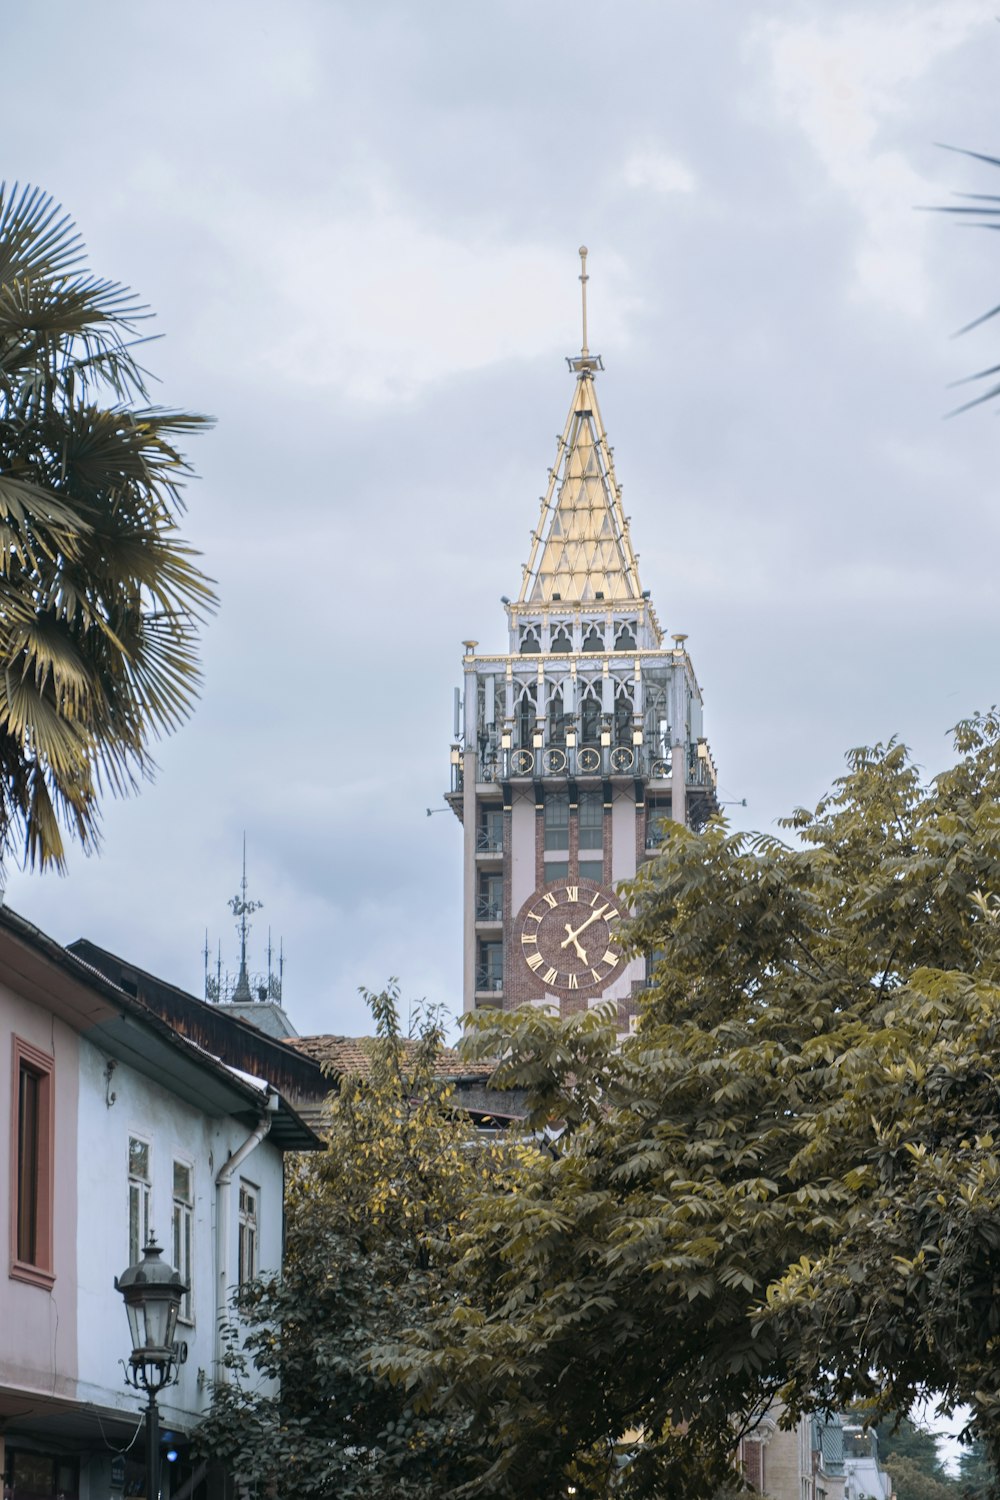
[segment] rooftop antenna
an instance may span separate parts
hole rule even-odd
[[[589,357],[587,325],[587,283],[589,279],[586,268],[588,250],[586,246],[581,246],[579,252],[581,263],[581,270],[580,279],[582,290],[582,336],[581,357],[585,358]]]
[[[263,902],[255,902],[247,900],[246,855],[246,838],[244,830],[243,839],[243,860],[240,890],[228,903],[234,916],[238,918],[237,930],[240,937],[240,967],[235,990],[232,997],[235,1002],[252,1000],[247,965],[247,939],[249,928],[247,918],[262,907]]]
[[[579,278],[581,285],[582,343],[580,355],[576,357],[567,357],[567,363],[570,369],[582,377],[604,369],[601,355],[590,355],[588,340],[587,305],[587,284],[590,278],[587,269],[588,247],[580,246],[579,251],[581,270]]]

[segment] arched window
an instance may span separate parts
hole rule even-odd
[[[633,621],[624,621],[620,626],[615,641],[615,651],[634,651],[636,647],[635,625]]]
[[[522,625],[519,650],[521,654],[540,654],[540,645],[537,624]]]
[[[550,648],[551,653],[570,653],[572,649],[572,641],[566,626],[560,624],[551,637]]]
[[[559,685],[554,685],[550,691],[550,696],[548,714],[548,740],[551,745],[565,745],[565,721],[563,696]]]
[[[600,684],[590,684],[583,688],[580,701],[581,745],[598,745],[600,741],[601,713]]]
[[[631,745],[633,704],[632,696],[628,687],[624,685],[619,685],[616,692],[613,730],[614,744],[619,745]]]
[[[598,625],[594,624],[589,627],[584,636],[582,646],[583,652],[604,652],[604,637]]]
[[[537,700],[537,684],[532,683],[525,686],[520,695],[516,707],[518,748],[531,750],[537,714],[536,704]]]

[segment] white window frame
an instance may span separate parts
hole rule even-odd
[[[152,1144],[143,1136],[130,1132],[128,1139],[128,1225],[129,1265],[138,1263],[149,1240],[151,1228],[152,1166]],[[145,1147],[147,1165],[145,1178],[132,1169],[132,1142]],[[133,1235],[133,1224],[136,1231]]]
[[[254,1280],[259,1272],[259,1222],[260,1190],[258,1186],[246,1179],[239,1178],[238,1235],[238,1284],[242,1286]]]
[[[175,1156],[172,1162],[171,1260],[188,1288],[181,1301],[178,1315],[179,1320],[187,1324],[193,1324],[193,1249],[194,1227],[194,1165],[188,1160]],[[187,1197],[180,1195],[177,1190],[176,1173],[178,1167],[188,1174]]]

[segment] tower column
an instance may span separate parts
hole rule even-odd
[[[686,746],[675,736],[675,741],[671,749],[671,820],[687,823],[686,792]]]
[[[476,861],[477,817],[476,786],[478,761],[476,731],[477,682],[474,654],[477,642],[468,640],[465,644],[464,677],[464,752],[462,761],[463,771],[463,824],[467,832],[464,844],[463,879],[464,942],[463,979],[464,1008],[468,1011],[474,1007],[476,964]]]

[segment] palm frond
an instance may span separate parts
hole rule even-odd
[[[974,227],[993,231],[1000,230],[1000,194],[974,193],[963,193],[956,195],[968,201],[961,204],[937,205],[930,210],[957,217],[963,227]],[[1000,382],[979,395],[948,413],[949,417],[958,415],[996,399],[1000,394]],[[995,167],[1000,167],[1000,157],[940,143],[940,148]],[[1000,312],[1000,303],[965,324],[956,331],[955,337],[968,333],[995,318]],[[954,383],[958,385],[990,378],[1000,372],[1000,366],[994,366]]]
[[[91,849],[96,841],[101,792],[128,793],[154,768],[148,745],[190,715],[199,690],[198,628],[216,605],[214,588],[176,528],[190,467],[178,443],[211,424],[206,416],[150,405],[137,350],[150,340],[140,329],[150,312],[125,285],[94,276],[85,266],[82,240],[68,216],[39,189],[0,186],[0,851],[10,848],[17,828],[28,864],[63,863],[63,828]]]

